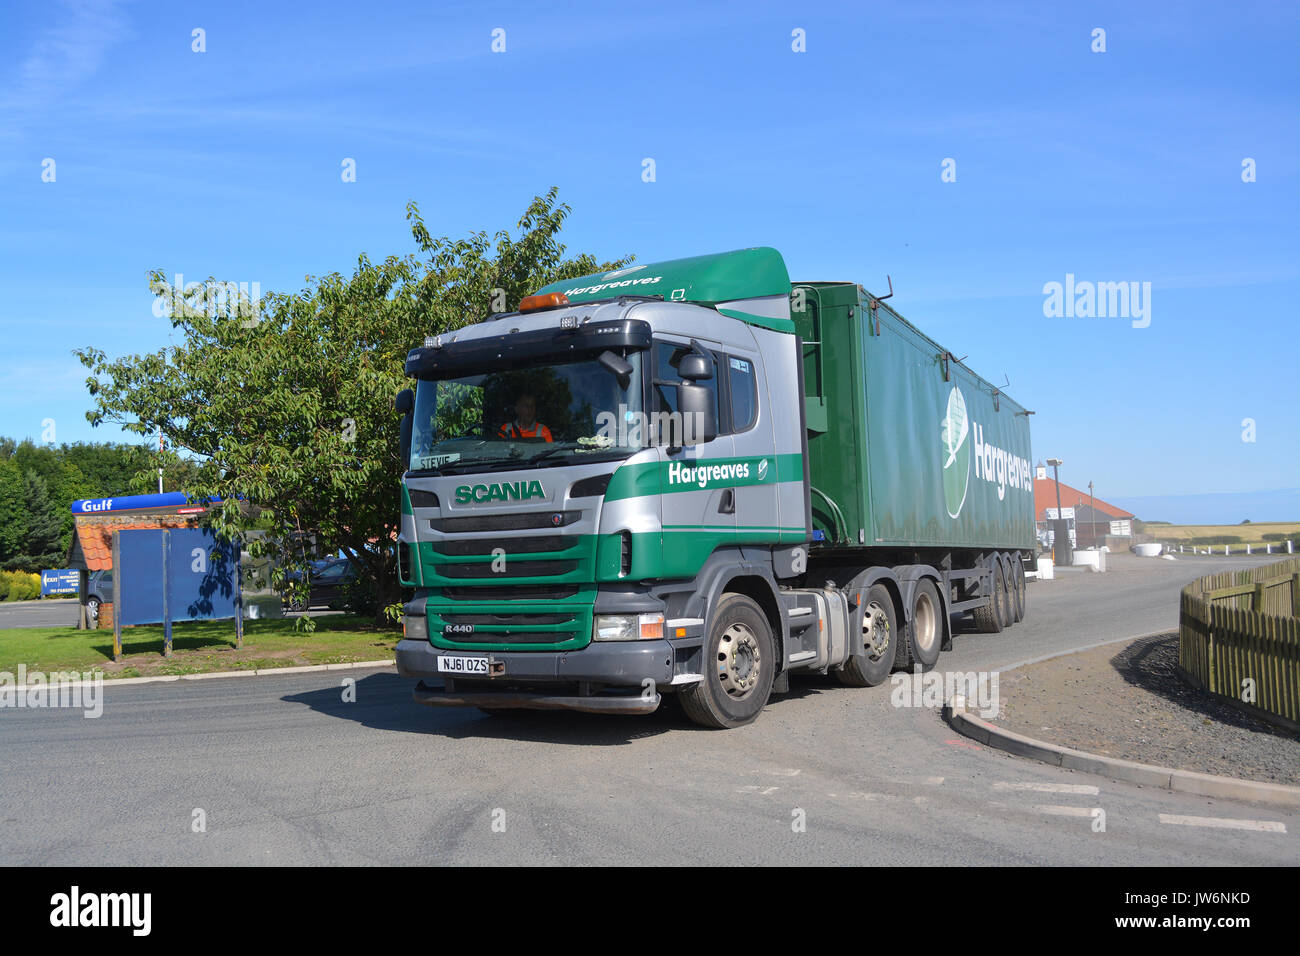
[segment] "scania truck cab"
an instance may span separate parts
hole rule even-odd
[[[419,679],[415,699],[433,706],[474,706],[488,711],[550,709],[633,714],[653,712],[667,693],[677,693],[688,716],[707,727],[733,727],[752,721],[796,669],[836,673],[847,685],[879,684],[895,666],[932,667],[950,635],[949,614],[971,611],[985,628],[1008,626],[1023,612],[1024,576],[1020,561],[1033,547],[1032,505],[1010,500],[997,528],[983,515],[961,529],[934,529],[904,515],[875,514],[865,488],[885,466],[866,452],[872,426],[864,351],[884,306],[852,282],[792,285],[779,252],[758,248],[628,268],[553,284],[526,298],[517,311],[428,338],[405,362],[415,386],[398,396],[406,470],[402,481],[398,568],[402,583],[417,590],[404,609],[404,636],[396,652],[399,674]],[[929,496],[916,516],[952,515],[955,459],[972,468],[965,406],[958,425],[943,382],[931,420],[904,423],[935,434],[933,462],[893,459],[892,494]],[[996,431],[1029,458],[1027,418]],[[930,357],[926,374],[968,373],[958,362]],[[894,387],[917,389],[902,368]],[[901,402],[924,417],[930,404]]]

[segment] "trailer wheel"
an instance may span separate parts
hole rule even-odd
[[[1016,615],[1016,602],[1014,578],[1014,573],[1011,563],[1011,555],[1002,552],[999,556],[1001,566],[1004,572],[1003,587],[1003,606],[1002,617],[1004,628],[1010,628],[1018,619]]]
[[[986,633],[999,633],[1004,629],[1002,610],[1005,604],[1004,595],[1006,584],[1002,562],[994,555],[991,569],[993,588],[987,604],[972,611],[974,621],[979,631]]]
[[[919,664],[923,671],[931,670],[938,661],[941,650],[943,631],[942,619],[943,611],[938,593],[933,583],[928,578],[918,581],[912,597],[912,618],[909,641],[910,660],[915,664]]]
[[[835,672],[837,679],[847,686],[873,686],[883,683],[891,673],[898,650],[898,635],[897,618],[892,596],[883,584],[875,584],[867,591],[860,610],[860,617],[855,616],[865,654],[854,654]]]
[[[1025,575],[1023,557],[1018,553],[1012,553],[1011,558],[1013,571],[1012,578],[1014,597],[1014,607],[1015,611],[1014,620],[1018,623],[1024,619],[1026,607],[1026,593],[1027,583]]]
[[[703,680],[680,691],[680,702],[688,717],[698,725],[722,729],[742,726],[756,719],[768,700],[778,664],[770,624],[759,606],[747,596],[728,593],[719,601],[705,646],[705,661]]]

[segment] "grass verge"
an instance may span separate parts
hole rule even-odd
[[[72,627],[16,628],[0,629],[0,670],[16,674],[21,663],[30,671],[102,671],[106,679],[146,676],[173,675],[391,659],[402,631],[374,626],[369,618],[352,615],[332,615],[315,618],[316,632],[295,631],[293,619],[245,620],[243,648],[236,650],[234,621],[185,622],[173,625],[173,657],[163,658],[163,625],[147,625],[122,629],[123,658],[119,664],[112,661],[113,634],[110,629],[79,631]]]

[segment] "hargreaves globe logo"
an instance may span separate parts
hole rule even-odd
[[[768,459],[763,459],[758,466],[757,473],[758,481],[763,482],[767,476],[768,468]]]
[[[947,512],[951,518],[957,518],[964,504],[968,489],[970,464],[970,425],[965,400],[959,389],[954,386],[949,395],[945,417],[940,424],[940,433],[944,457],[943,470],[943,485]]]

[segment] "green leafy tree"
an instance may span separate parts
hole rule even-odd
[[[24,474],[25,492],[25,503],[27,510],[27,525],[24,549],[27,554],[37,558],[57,553],[60,548],[63,531],[61,520],[44,477],[32,470]]]
[[[172,302],[172,322],[181,344],[154,353],[110,359],[101,349],[87,348],[75,353],[93,374],[87,384],[96,406],[86,415],[92,423],[113,422],[144,436],[161,427],[169,446],[207,461],[180,490],[224,502],[208,518],[220,531],[242,537],[255,526],[268,533],[248,542],[254,558],[270,551],[280,564],[273,581],[282,586],[285,571],[304,562],[293,544],[297,533],[315,534],[322,553],[340,549],[357,563],[376,594],[376,621],[385,620],[381,608],[399,598],[392,545],[398,527],[399,423],[391,403],[405,383],[405,355],[427,335],[453,329],[516,305],[521,297],[554,280],[620,267],[631,260],[603,263],[588,255],[568,257],[557,238],[569,210],[552,191],[533,200],[517,224],[521,234],[476,232],[463,239],[433,238],[412,202],[406,214],[421,255],[390,256],[377,264],[362,254],[350,278],[336,273],[308,278],[301,292],[264,295],[255,317],[239,302],[200,294],[186,298],[157,271],[150,276],[152,289]]]
[[[22,471],[10,459],[0,459],[0,564],[23,553],[27,532],[26,489]]]

